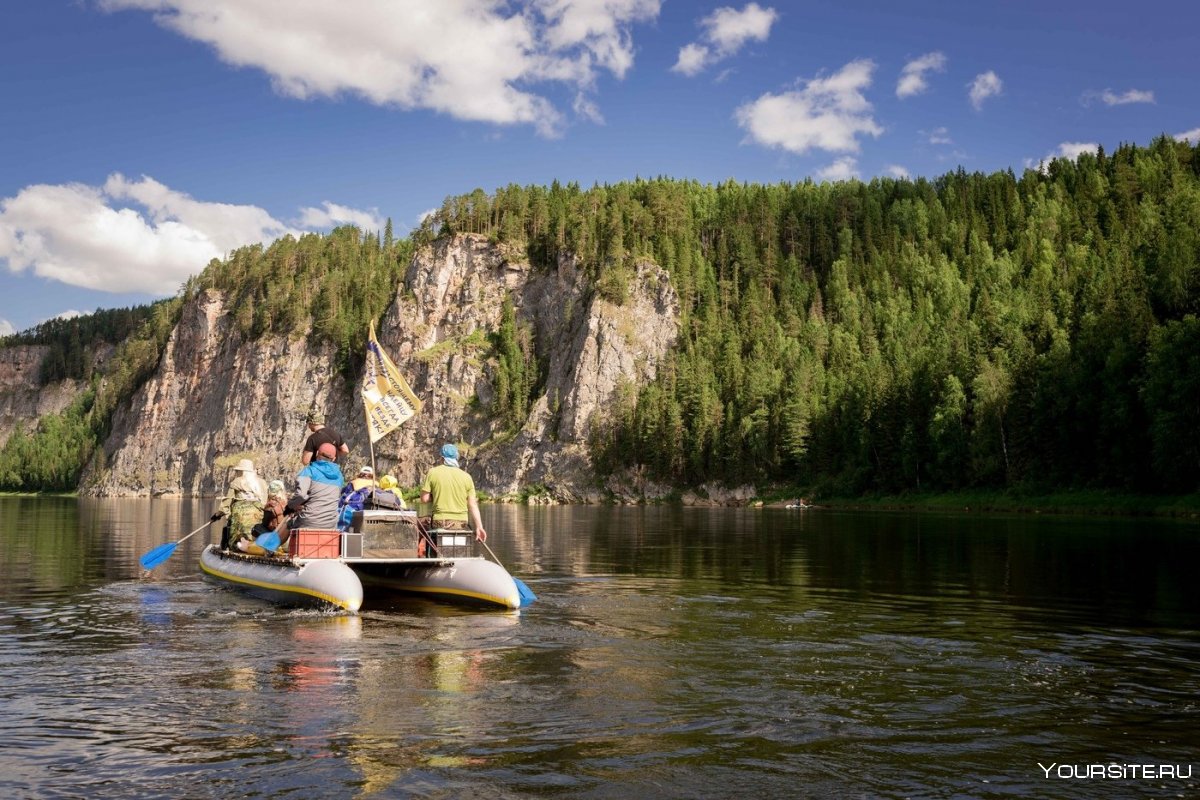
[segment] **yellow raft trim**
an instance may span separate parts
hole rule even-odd
[[[490,602],[514,610],[519,608],[519,594],[503,597],[466,590],[447,588],[412,586],[407,585],[397,590],[403,592],[455,595]]]
[[[286,593],[304,594],[326,602],[336,607],[352,612],[356,612],[361,604],[352,606],[334,597],[321,592],[291,585],[272,583],[234,576],[228,573],[219,572],[210,568],[201,561],[202,570],[215,577],[235,583],[239,583]]]

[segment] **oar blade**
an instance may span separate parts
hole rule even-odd
[[[139,560],[140,565],[147,570],[151,570],[167,560],[173,553],[177,546],[177,542],[169,542],[158,546],[144,554]]]
[[[537,597],[522,580],[514,577],[513,579],[519,594],[520,606],[523,607],[529,605],[535,601]]]
[[[273,552],[278,549],[280,542],[280,537],[278,533],[272,530],[265,533],[256,538],[255,544],[261,547],[268,552]]]

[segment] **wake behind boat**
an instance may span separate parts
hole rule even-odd
[[[515,579],[501,565],[473,554],[473,537],[462,531],[430,531],[432,556],[418,557],[415,545],[417,534],[415,511],[371,510],[356,513],[352,531],[300,530],[293,532],[287,556],[255,556],[210,545],[201,553],[200,564],[205,576],[216,583],[286,606],[337,608],[356,613],[366,600],[379,599],[390,594],[413,594],[446,601],[513,610],[521,607],[521,595]]]

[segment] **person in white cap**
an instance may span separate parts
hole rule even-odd
[[[222,499],[218,511],[210,518],[214,521],[229,516],[228,533],[222,539],[223,546],[228,549],[236,548],[240,539],[253,539],[252,528],[262,520],[264,507],[268,498],[267,484],[257,475],[253,462],[247,458],[243,458],[233,468],[233,476]]]
[[[351,482],[354,492],[368,487],[375,488],[379,487],[374,478],[374,469],[369,465],[365,465],[360,470],[357,475]]]

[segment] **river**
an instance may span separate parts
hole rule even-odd
[[[490,612],[395,598],[355,616],[281,609],[203,582],[196,558],[211,535],[203,530],[148,576],[136,565],[139,554],[192,530],[207,518],[212,502],[0,497],[0,795],[6,798],[461,797],[504,798],[1171,797],[1200,794],[1200,525],[1193,521],[665,507],[482,507],[495,554],[540,597],[521,612]]]

